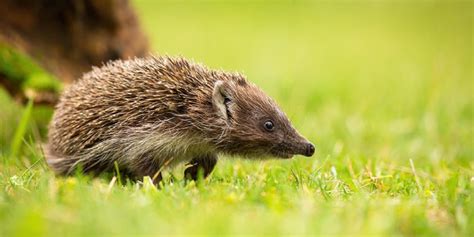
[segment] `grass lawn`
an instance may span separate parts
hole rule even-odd
[[[136,0],[135,5],[154,49],[158,54],[181,55],[214,67],[242,72],[274,98],[287,113],[297,129],[317,146],[317,154],[311,158],[299,157],[289,160],[250,161],[222,157],[210,178],[196,183],[183,183],[183,166],[165,172],[163,186],[159,190],[147,182],[133,184],[122,179],[80,177],[58,178],[48,169],[39,146],[44,140],[51,109],[25,106],[21,108],[0,91],[0,236],[65,236],[208,235],[214,236],[251,234],[272,236],[328,234],[347,235],[381,235],[474,236],[474,130],[473,25],[474,3],[470,1],[447,1],[437,2],[398,1],[318,2],[280,1],[271,3],[242,1],[177,3],[168,1]]]

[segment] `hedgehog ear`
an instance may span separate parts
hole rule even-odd
[[[219,80],[220,81],[216,81],[214,86],[212,98],[213,98],[213,103],[215,107],[218,111],[221,116],[227,121],[229,121],[231,117],[230,112],[228,106],[230,101],[231,101],[226,91],[225,90],[226,85],[223,81]]]

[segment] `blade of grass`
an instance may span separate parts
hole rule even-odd
[[[116,176],[118,180],[118,183],[121,187],[122,185],[122,183],[120,171],[117,161],[115,161],[114,164],[115,169],[116,173]]]
[[[33,107],[33,101],[29,100],[24,110],[13,137],[12,142],[10,149],[10,158],[14,158],[18,156],[21,148],[26,131],[30,120]]]
[[[414,174],[415,179],[418,189],[418,191],[422,191],[422,186],[420,182],[415,168],[414,163],[412,159],[409,159],[411,168],[412,170],[413,176]]]

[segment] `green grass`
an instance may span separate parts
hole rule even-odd
[[[61,84],[56,78],[48,73],[38,65],[28,56],[23,54],[17,50],[0,42],[0,75],[4,76],[10,80],[12,84],[17,85],[19,90],[24,92],[28,90],[45,91],[57,92],[61,90]]]
[[[182,166],[165,173],[165,180],[160,190],[147,183],[134,184],[123,181],[123,186],[108,178],[93,179],[85,177],[58,178],[48,169],[39,146],[44,140],[45,129],[51,111],[36,108],[23,110],[0,92],[0,236],[32,236],[175,235],[193,234],[218,236],[251,234],[271,236],[329,234],[363,235],[383,235],[472,236],[474,232],[474,150],[473,5],[472,1],[418,2],[401,1],[317,2],[280,1],[276,2],[188,3],[160,2],[140,0],[134,2],[157,53],[184,56],[217,68],[240,71],[274,97],[288,114],[298,130],[317,145],[317,155],[312,158],[296,157],[292,160],[250,161],[222,158],[210,178],[197,183],[183,183]]]

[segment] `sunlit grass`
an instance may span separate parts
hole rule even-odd
[[[39,148],[50,111],[42,109],[21,109],[0,93],[0,145],[0,235],[80,235],[84,236],[165,234],[169,235],[200,234],[216,236],[242,234],[281,236],[292,234],[410,235],[467,236],[474,234],[474,197],[473,124],[474,103],[472,27],[473,6],[471,2],[414,3],[406,2],[351,2],[205,3],[160,2],[140,0],[135,3],[155,50],[160,54],[180,55],[203,62],[212,67],[240,71],[274,97],[288,114],[298,130],[317,145],[317,155],[312,158],[297,157],[290,161],[273,160],[256,162],[223,158],[209,179],[196,183],[185,183],[182,179],[183,166],[166,172],[164,184],[158,189],[148,182],[134,183],[108,178],[93,179],[86,177],[57,178],[47,168]],[[31,119],[23,116],[32,110]],[[21,132],[27,123],[26,133]]]

